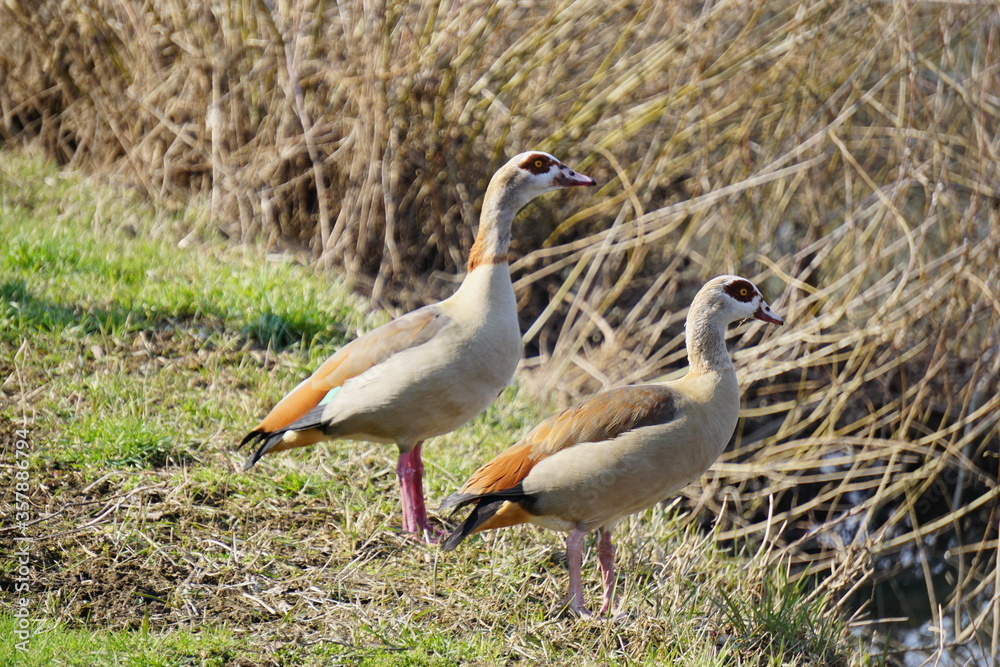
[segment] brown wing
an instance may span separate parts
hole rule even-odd
[[[504,451],[475,472],[456,495],[491,493],[512,488],[521,482],[538,462],[555,453],[580,443],[595,442],[611,439],[636,428],[671,421],[676,411],[675,393],[668,388],[656,385],[643,385],[619,388],[606,391],[553,415],[540,423],[520,442]]]
[[[328,359],[315,372],[279,401],[253,432],[258,433],[268,433],[284,427],[300,418],[320,403],[329,391],[401,351],[424,343],[437,333],[449,319],[436,307],[429,306],[407,314],[369,332],[351,342]]]

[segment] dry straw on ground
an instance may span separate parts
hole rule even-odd
[[[830,569],[828,584],[850,588],[885,557],[908,550],[932,579],[925,555],[947,549],[958,576],[951,593],[953,638],[998,646],[1000,615],[990,603],[964,609],[964,600],[996,600],[1000,342],[1000,135],[1000,13],[993,3],[787,1],[561,2],[281,3],[81,0],[75,3],[7,3],[0,9],[7,45],[0,55],[0,129],[8,142],[36,141],[63,162],[131,183],[157,198],[210,197],[213,223],[239,240],[261,237],[275,247],[304,244],[323,265],[342,267],[379,300],[410,307],[449,290],[440,272],[460,272],[488,176],[507,156],[528,146],[548,150],[601,180],[599,193],[544,200],[517,226],[514,268],[534,384],[570,397],[671,372],[683,363],[682,306],[706,278],[726,271],[753,277],[789,324],[777,333],[745,328],[741,340],[762,344],[735,356],[747,390],[747,419],[732,450],[694,503],[716,511],[723,497],[739,499],[727,537],[777,540],[776,550]]]

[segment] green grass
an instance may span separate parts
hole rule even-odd
[[[212,424],[247,422],[247,404],[233,405],[231,387],[264,388],[265,394],[250,392],[259,407],[280,395],[281,387],[324,353],[369,324],[356,303],[333,281],[320,279],[293,264],[269,262],[259,255],[226,250],[220,240],[202,245],[199,252],[180,251],[160,229],[168,222],[117,193],[96,193],[34,160],[10,158],[0,188],[0,213],[11,242],[0,258],[0,338],[18,367],[43,385],[58,384],[60,391],[43,392],[31,407],[51,413],[59,423],[58,446],[47,450],[45,459],[63,465],[105,463],[115,466],[158,466],[184,457],[192,440],[201,437]],[[292,369],[281,364],[270,373],[261,373],[261,357],[273,362],[273,352],[294,349]]]
[[[562,611],[566,572],[561,535],[525,528],[473,538],[452,554],[414,542],[399,533],[394,449],[365,443],[337,443],[269,457],[247,474],[233,446],[275,400],[346,339],[388,317],[367,315],[336,281],[293,263],[271,263],[254,250],[229,248],[191,213],[155,211],[119,192],[98,189],[27,155],[6,153],[0,173],[0,215],[11,240],[0,256],[0,454],[11,461],[13,428],[27,428],[32,448],[32,536],[30,610],[37,630],[24,652],[14,650],[13,618],[0,615],[1,665],[370,665],[539,664],[832,665],[869,664],[826,595],[813,595],[805,580],[788,581],[780,561],[723,553],[682,511],[658,508],[624,521],[616,532],[622,600],[630,616],[618,622],[579,622]],[[427,491],[432,506],[483,461],[514,441],[544,413],[543,407],[515,385],[473,423],[427,446]],[[584,568],[588,598],[599,595],[595,553],[588,543]],[[6,561],[0,569],[0,599],[14,603],[15,566]],[[13,553],[13,531],[0,531],[0,550]],[[199,242],[184,250],[176,242],[198,228]],[[0,487],[11,489],[12,468],[0,468]]]
[[[240,639],[225,629],[184,630],[156,633],[147,630],[102,632],[84,629],[71,629],[58,624],[43,629],[27,641],[27,650],[21,650],[11,643],[19,641],[16,637],[10,640],[17,628],[12,617],[0,614],[0,635],[4,640],[4,650],[0,655],[0,667],[49,667],[53,666],[98,667],[124,664],[139,667],[172,667],[178,665],[200,665],[206,667],[220,667],[231,664],[238,656],[250,657],[241,647]]]
[[[123,336],[192,320],[225,331],[236,331],[256,343],[283,349],[296,344],[307,345],[317,338],[341,340],[364,321],[354,304],[337,285],[303,278],[304,271],[287,263],[269,263],[261,257],[225,249],[221,243],[203,246],[203,254],[179,251],[161,238],[143,238],[154,234],[157,223],[147,212],[140,218],[135,207],[116,202],[109,193],[100,198],[70,184],[54,172],[49,174],[25,174],[27,180],[5,181],[3,213],[7,234],[13,239],[1,262],[4,335],[7,341],[18,339],[25,331],[39,329],[55,336],[80,337],[84,335]],[[124,215],[132,219],[127,234],[108,222]]]

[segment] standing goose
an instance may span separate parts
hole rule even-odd
[[[752,282],[729,274],[711,280],[696,294],[685,323],[689,371],[680,379],[664,383],[630,386],[602,392],[544,420],[520,441],[477,470],[461,489],[444,500],[441,509],[475,504],[471,514],[444,542],[444,551],[453,550],[465,537],[480,531],[529,522],[553,530],[568,532],[569,607],[582,617],[591,616],[584,604],[581,580],[582,543],[585,532],[599,530],[598,550],[604,591],[600,614],[614,614],[615,569],[611,530],[621,517],[643,510],[665,499],[704,473],[722,452],[734,431],[741,403],[737,377],[725,344],[725,330],[731,322],[752,318],[779,325],[784,321],[772,311]]]
[[[343,347],[273,407],[269,414],[240,443],[260,443],[244,465],[247,470],[266,453],[311,445],[324,440],[349,439],[396,444],[399,450],[397,470],[401,490],[404,531],[417,533],[429,530],[423,495],[421,448],[422,441],[457,429],[485,409],[511,380],[521,355],[521,338],[508,263],[511,223],[516,213],[535,197],[560,188],[596,185],[594,179],[577,173],[546,152],[528,152],[517,155],[495,173],[486,191],[477,238],[471,250],[466,276],[456,293],[447,299],[406,314],[366,334]]]

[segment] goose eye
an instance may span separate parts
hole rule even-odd
[[[538,159],[534,161],[534,165],[535,167],[540,169],[544,166],[544,162],[542,160]]]
[[[743,297],[747,296],[749,294],[749,290],[748,289],[744,287],[739,290],[739,295]]]

